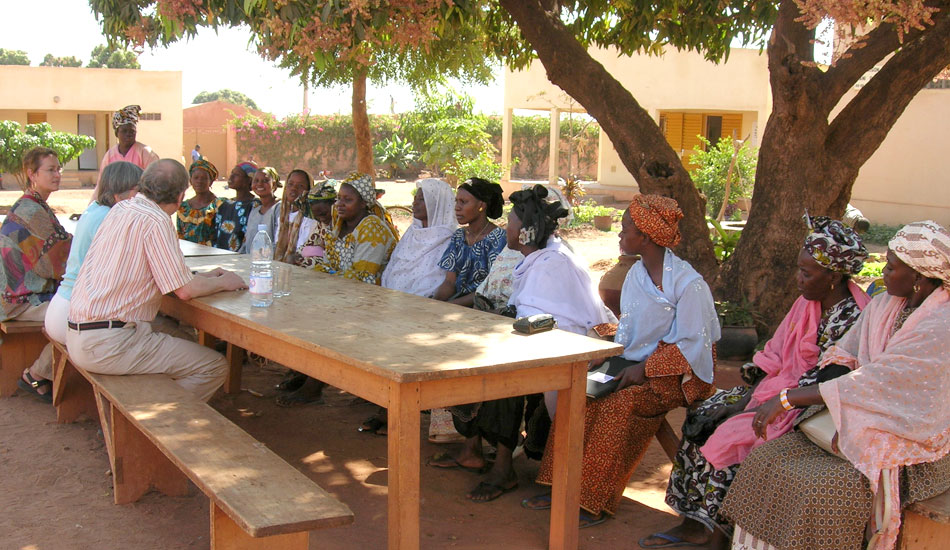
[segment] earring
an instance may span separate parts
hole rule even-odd
[[[832,292],[835,288],[835,283],[832,282],[831,285],[830,290],[832,290]]]
[[[915,283],[913,286],[913,291],[915,294],[919,292],[920,291],[920,287],[919,282],[915,282]]]
[[[479,212],[482,212],[484,209],[484,207],[480,207],[479,210]]]

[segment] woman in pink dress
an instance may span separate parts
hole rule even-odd
[[[99,166],[100,174],[105,167],[113,162],[122,161],[133,163],[144,170],[151,163],[159,160],[159,156],[148,146],[136,140],[137,134],[137,125],[141,109],[140,105],[129,105],[113,113],[112,125],[118,142],[106,152]],[[99,193],[100,182],[98,181],[92,197],[97,197]]]

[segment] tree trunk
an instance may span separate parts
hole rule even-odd
[[[709,281],[713,280],[718,268],[705,219],[705,203],[676,153],[667,142],[658,125],[625,88],[600,63],[593,59],[559,18],[557,6],[545,9],[544,0],[499,0],[501,4],[517,23],[527,41],[531,43],[545,68],[550,81],[560,87],[585,108],[588,114],[596,119],[613,144],[626,168],[635,176],[641,191],[669,196],[676,199],[685,216],[679,225],[684,239],[675,252],[688,261]]]
[[[357,171],[370,176],[375,182],[375,171],[372,139],[366,103],[366,94],[367,74],[365,70],[355,72],[353,83],[352,106],[352,118],[356,143],[357,163]]]
[[[831,113],[858,78],[896,48],[894,36],[874,32],[865,49],[854,49],[854,58],[824,72],[811,65],[814,33],[797,21],[798,7],[790,0],[781,5],[767,50],[773,106],[760,146],[752,206],[748,220],[736,250],[723,267],[713,288],[719,297],[753,305],[771,333],[799,294],[794,283],[795,264],[807,231],[802,214],[842,216],[860,168],[880,146],[892,126],[919,90],[950,62],[950,31],[946,10],[934,16],[935,26],[915,35],[907,35],[902,47],[840,112],[831,118]]]

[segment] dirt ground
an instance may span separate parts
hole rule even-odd
[[[151,492],[135,504],[117,506],[112,503],[111,477],[102,435],[95,419],[67,425],[56,424],[53,408],[29,397],[19,396],[0,400],[0,505],[4,515],[0,535],[0,550],[173,549],[208,549],[208,498],[193,488],[191,496],[174,498]],[[312,533],[310,547],[331,550],[374,549],[386,547],[386,438],[357,432],[359,422],[372,414],[376,407],[333,388],[327,392],[325,404],[289,409],[274,406],[274,385],[282,378],[278,367],[245,366],[244,386],[263,394],[216,395],[211,405],[352,508],[356,521],[351,526]],[[494,545],[515,549],[546,548],[549,513],[524,510],[519,501],[545,490],[533,483],[539,464],[519,455],[515,461],[521,488],[488,504],[474,504],[463,495],[479,481],[475,474],[424,467],[422,472],[421,533],[422,548],[476,549]],[[580,548],[634,548],[638,539],[676,522],[662,501],[670,464],[658,444],[653,443],[625,492],[625,498],[614,520],[582,532]],[[598,272],[608,269],[617,256],[617,232],[603,233],[590,228],[565,232],[572,245]],[[51,196],[50,204],[59,215],[83,212],[92,190],[61,190]],[[386,182],[383,204],[411,204],[410,184]],[[424,415],[421,434],[423,459],[442,449],[426,441],[428,417]],[[21,193],[0,190],[0,210],[5,211]],[[682,410],[671,414],[670,423],[677,427],[682,421]],[[220,181],[214,185],[219,196],[230,196]],[[409,217],[396,217],[397,224],[406,228]]]

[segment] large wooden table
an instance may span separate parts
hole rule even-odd
[[[514,333],[509,319],[295,267],[291,297],[278,299],[269,308],[252,308],[247,291],[223,293],[188,301],[166,296],[161,310],[202,331],[314,377],[389,409],[388,541],[390,549],[419,549],[420,411],[428,409],[558,389],[558,406],[549,547],[558,550],[578,547],[578,517],[587,361],[620,353],[619,345],[557,330],[529,336]],[[250,259],[245,255],[186,258],[191,269],[204,270],[221,267],[248,277]],[[228,387],[241,387],[233,378],[240,375],[238,362],[233,362]]]

